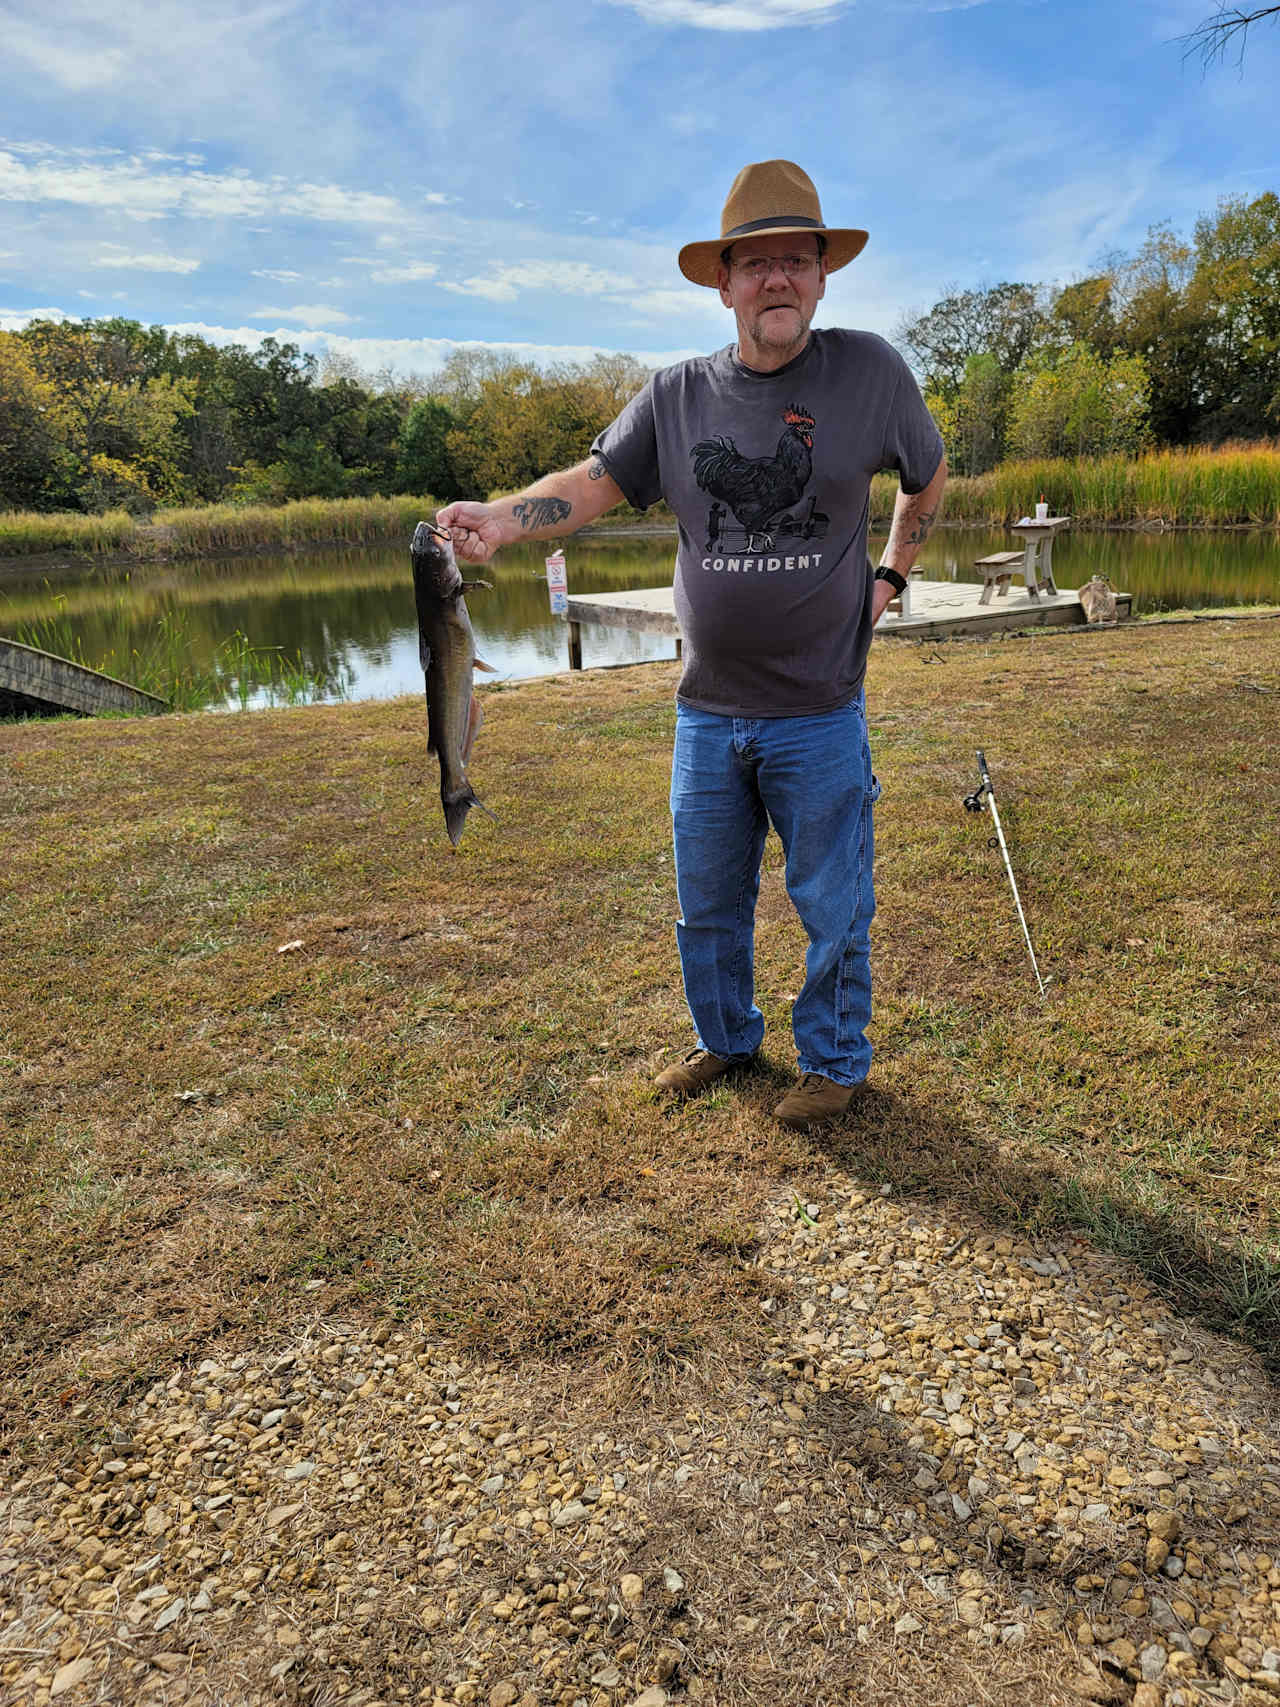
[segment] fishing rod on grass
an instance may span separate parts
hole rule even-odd
[[[976,790],[964,797],[963,804],[967,811],[976,812],[989,809],[995,825],[996,836],[990,839],[989,845],[1000,849],[1012,891],[1018,916],[1042,1000],[1046,997],[1047,984],[1040,974],[1019,894],[1002,828],[993,787],[984,753],[978,749],[977,757],[981,783]]]

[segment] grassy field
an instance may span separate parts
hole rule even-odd
[[[1274,853],[1280,831],[1280,636],[1273,622],[1243,621],[944,646],[877,645],[869,683],[880,805],[874,1086],[845,1124],[819,1143],[779,1131],[767,1113],[794,1066],[787,1021],[803,950],[771,837],[760,906],[757,984],[770,1030],[762,1069],[693,1106],[664,1107],[649,1090],[654,1061],[687,1042],[675,949],[666,793],[675,670],[662,664],[491,689],[472,776],[499,824],[474,815],[457,856],[445,840],[420,703],[412,701],[130,721],[32,723],[0,727],[6,1024],[0,1037],[0,1345],[4,1434],[29,1442],[107,1418],[118,1398],[219,1335],[285,1329],[309,1310],[307,1282],[325,1279],[327,1308],[360,1318],[420,1312],[473,1352],[606,1359],[638,1374],[679,1364],[712,1339],[750,1355],[766,1331],[749,1254],[763,1198],[783,1178],[803,1184],[833,1158],[906,1199],[941,1200],[980,1228],[1078,1227],[1135,1258],[1173,1299],[1275,1356],[1280,1339],[1280,949]],[[989,824],[961,810],[985,745],[1050,998],[1037,1000]]]

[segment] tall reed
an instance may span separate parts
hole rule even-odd
[[[98,515],[87,515],[70,512],[49,513],[0,510],[0,556],[19,556],[59,551],[95,554],[128,550],[137,532],[134,518],[121,509]]]
[[[1174,526],[1280,526],[1280,443],[1263,443],[1096,458],[1048,459],[1006,463],[984,476],[950,478],[942,512],[945,521],[1007,524],[1030,512],[1043,492],[1052,513],[1070,515],[1079,524],[1162,524]],[[215,505],[157,511],[152,525],[140,524],[121,510],[95,517],[69,513],[0,512],[0,557],[59,551],[93,554],[116,552],[141,559],[187,558],[334,543],[357,545],[410,536],[417,521],[434,513],[439,504],[433,497],[409,496],[298,500],[278,507]],[[871,518],[882,526],[890,520],[897,488],[896,478],[884,473],[872,481]],[[661,523],[670,513],[657,505],[644,519]]]
[[[430,496],[403,495],[388,498],[300,499],[278,507],[218,505],[156,512],[154,549],[166,556],[182,557],[333,542],[359,544],[411,534],[418,520],[435,514],[439,502]]]
[[[1170,526],[1280,526],[1280,444],[1265,443],[1153,452],[1134,458],[1117,455],[1095,458],[1047,459],[1008,463],[978,477],[954,477],[948,482],[944,504],[945,520],[1009,524],[1030,512],[1043,493],[1052,514],[1070,515],[1079,524],[1162,524]],[[894,481],[881,475],[873,495],[873,517],[886,520],[891,513]]]

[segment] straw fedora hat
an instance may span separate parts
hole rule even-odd
[[[737,175],[722,210],[720,238],[687,244],[679,251],[678,264],[685,277],[700,285],[715,288],[722,253],[729,244],[752,234],[821,233],[825,240],[828,272],[844,266],[860,252],[869,237],[866,230],[828,227],[823,220],[817,191],[810,178],[796,163],[777,159],[747,165]]]

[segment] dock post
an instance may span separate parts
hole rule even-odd
[[[581,671],[583,667],[581,637],[581,627],[578,621],[570,619],[568,624],[569,644],[569,666],[571,670]]]
[[[675,640],[675,659],[679,662],[682,658],[682,636],[677,636]]]

